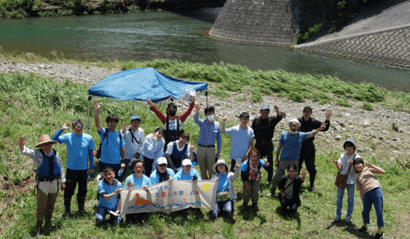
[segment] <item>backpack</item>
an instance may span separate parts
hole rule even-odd
[[[102,144],[104,140],[108,135],[109,128],[105,128],[105,130],[102,141],[101,142],[99,145],[99,147],[96,154],[96,158],[99,159],[101,158],[101,152]],[[118,136],[120,139],[120,146],[122,142],[122,136],[120,131],[118,131]],[[108,144],[108,137],[107,140],[106,144]]]

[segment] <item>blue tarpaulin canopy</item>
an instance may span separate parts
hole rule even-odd
[[[208,83],[187,81],[173,78],[162,73],[153,68],[136,68],[119,72],[109,76],[97,83],[88,90],[89,94],[93,96],[108,97],[120,100],[130,100],[147,101],[148,98],[153,102],[159,102],[167,99],[171,97],[177,99],[182,98],[187,88],[197,91],[202,91],[208,89]]]

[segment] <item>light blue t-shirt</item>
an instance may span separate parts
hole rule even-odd
[[[121,135],[121,140],[118,136],[118,131],[108,131],[108,135],[107,136],[102,143],[101,152],[101,156],[100,161],[104,163],[113,164],[120,164],[121,162],[121,153],[120,148],[124,147],[125,143],[122,134]],[[101,127],[101,131],[99,133],[100,140],[103,140],[105,129],[106,128]],[[107,141],[108,139],[108,143],[107,145]]]
[[[150,176],[151,185],[153,185],[159,183],[160,177],[157,172],[157,169],[153,171]],[[173,170],[169,168],[167,168],[167,172],[169,176],[171,176],[174,180],[175,178],[175,174]],[[169,180],[167,179],[163,181]]]
[[[218,181],[217,193],[228,191],[229,191],[229,183],[228,176],[229,172],[228,172],[224,174],[217,173]]]
[[[126,179],[124,185],[125,188],[128,188],[128,182],[131,182],[129,183],[134,184],[133,188],[136,188],[145,186],[149,186],[151,185],[151,181],[150,180],[147,176],[143,175],[141,176],[143,177],[138,178],[133,174],[131,175],[129,175]]]
[[[114,179],[113,185],[108,184],[105,179],[99,183],[98,186],[98,194],[104,193],[109,194],[113,193],[118,188],[122,188],[122,184],[116,179]],[[107,200],[104,200],[102,196],[99,196],[99,200],[97,208],[98,207],[103,207],[107,209],[112,209],[110,210],[116,211],[117,209],[119,194]]]
[[[253,129],[249,127],[246,128],[248,129],[243,129],[238,125],[225,130],[225,134],[230,134],[231,136],[231,142],[230,159],[234,159],[235,160],[238,158],[243,158],[247,152],[248,151],[251,139],[255,137]]]
[[[176,173],[175,178],[175,180],[192,180],[195,175],[197,178],[197,180],[201,180],[200,176],[197,170],[192,168],[191,168],[190,172],[187,174],[186,175],[183,171],[183,169]]]
[[[89,150],[92,150],[95,146],[93,139],[90,135],[84,133],[80,136],[78,136],[74,133],[68,133],[59,137],[59,142],[67,144],[67,163],[66,168],[74,170],[84,170],[88,169],[88,162]],[[91,169],[92,167],[94,165],[91,165]]]
[[[241,171],[244,172],[248,172],[250,169],[249,163],[249,159],[246,160],[246,161],[241,164]],[[266,168],[265,165],[265,161],[263,159],[259,159],[259,165],[260,165],[259,169],[263,167]]]
[[[298,132],[294,135],[291,135],[288,130],[287,132],[282,133],[279,140],[279,144],[277,150],[279,151],[281,150],[280,160],[294,160],[299,158],[300,156],[300,151],[303,140],[307,137],[308,133]]]

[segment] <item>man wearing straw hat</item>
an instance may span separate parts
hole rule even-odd
[[[55,203],[58,193],[58,178],[61,178],[61,191],[65,189],[65,180],[63,163],[59,155],[56,151],[51,149],[53,144],[58,143],[50,138],[47,134],[40,137],[40,143],[36,144],[35,147],[40,147],[40,149],[32,150],[26,147],[25,146],[24,137],[19,137],[18,144],[20,149],[23,154],[33,159],[37,174],[37,214],[36,218],[37,224],[36,228],[37,234],[41,233],[43,222],[43,217],[45,217],[45,228],[50,228],[52,215]]]

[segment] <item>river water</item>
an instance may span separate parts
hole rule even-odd
[[[391,89],[410,91],[410,72],[358,62],[318,56],[300,52],[284,47],[262,46],[232,43],[211,39],[205,36],[210,29],[220,9],[203,9],[194,12],[184,13],[173,13],[165,11],[125,14],[90,16],[38,18],[28,18],[18,20],[0,19],[0,44],[3,52],[30,52],[47,57],[55,54],[69,58],[93,58],[103,60],[111,60],[118,59],[123,60],[146,61],[157,59],[172,59],[209,64],[216,62],[221,62],[244,65],[253,70],[271,70],[282,69],[289,72],[319,74],[337,76],[343,80],[355,82],[373,82],[381,86]]]

